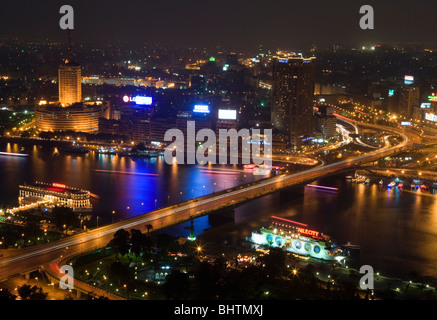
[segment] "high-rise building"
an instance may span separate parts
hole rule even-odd
[[[65,107],[82,101],[82,94],[81,83],[82,79],[81,72],[81,67],[78,63],[73,60],[72,48],[72,44],[70,31],[68,28],[68,36],[67,57],[62,65],[61,64],[58,70],[58,78],[59,98],[60,106]]]
[[[81,66],[75,62],[67,59],[59,68],[58,72],[59,94],[59,101],[62,107],[71,105],[75,103],[81,102],[82,98],[81,81]]]
[[[68,36],[68,42],[67,59],[59,66],[58,75],[59,103],[53,104],[40,103],[36,108],[35,112],[36,126],[40,131],[64,131],[91,132],[97,132],[99,128],[99,118],[103,116],[109,117],[110,105],[107,101],[94,101],[82,102],[81,77],[81,68],[79,64],[73,61],[71,50],[71,39],[69,31]]]
[[[313,133],[313,113],[315,78],[315,58],[304,58],[295,56],[279,57],[277,56],[273,58],[273,75],[271,119],[274,127],[279,131],[288,135],[291,147],[297,147],[301,145],[303,141]]]
[[[318,105],[318,110],[315,114],[314,120],[315,122],[315,133],[318,138],[325,140],[334,138],[336,135],[336,117],[332,114],[334,114],[334,107],[323,105]]]

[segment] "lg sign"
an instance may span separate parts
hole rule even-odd
[[[153,99],[152,101],[152,97],[140,96],[131,97],[126,95],[124,96],[123,97],[123,102],[127,103],[130,102],[134,102],[138,105],[152,105]]]

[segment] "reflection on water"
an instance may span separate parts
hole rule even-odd
[[[361,263],[372,265],[376,271],[384,272],[396,276],[405,276],[413,270],[422,275],[437,276],[437,257],[435,253],[437,249],[437,199],[435,195],[428,193],[400,191],[396,188],[390,190],[374,185],[354,184],[340,177],[325,179],[316,182],[321,185],[340,188],[337,193],[307,188],[303,190],[295,190],[285,194],[278,193],[253,201],[238,208],[235,213],[235,223],[229,223],[206,231],[198,237],[205,241],[219,241],[237,245],[239,240],[249,236],[252,230],[268,225],[272,215],[287,218],[305,223],[337,240],[341,245],[349,241],[362,246]]]
[[[235,221],[212,227],[207,216],[195,220],[195,235],[203,241],[225,242],[236,245],[253,230],[269,224],[272,215],[288,218],[305,223],[337,240],[341,244],[351,241],[362,246],[362,264],[370,264],[378,271],[403,276],[412,270],[424,275],[437,276],[437,208],[436,196],[431,193],[401,191],[396,188],[389,190],[373,185],[354,184],[341,177],[332,177],[314,183],[339,188],[336,192],[311,188],[276,193],[248,203],[235,210]],[[110,222],[112,218],[111,211],[116,210],[115,221],[177,202],[217,191],[259,178],[243,171],[237,166],[166,165],[161,158],[145,159],[121,157],[110,155],[99,155],[92,152],[84,156],[67,155],[50,148],[27,146],[25,152],[31,155],[27,158],[0,156],[0,206],[18,204],[18,184],[35,181],[58,182],[88,190],[102,198],[93,202],[95,212],[100,216],[101,222]],[[188,237],[188,223],[167,230],[174,235]],[[21,148],[17,144],[0,144],[0,151],[20,152]]]
[[[202,166],[198,165],[167,165],[162,158],[140,158],[120,157],[116,155],[105,155],[92,152],[85,155],[65,154],[52,147],[45,147],[29,146],[23,151],[31,155],[27,158],[0,156],[0,205],[10,206],[18,204],[18,185],[26,183],[31,183],[35,181],[50,182],[58,182],[73,187],[85,189],[100,197],[100,200],[93,200],[94,214],[99,216],[101,222],[110,222],[112,218],[111,212],[115,210],[115,221],[143,213],[152,211],[158,208],[215,192],[247,182],[253,181],[261,178],[243,171],[240,167],[233,165]],[[22,149],[17,144],[5,143],[0,145],[0,151],[18,152]]]

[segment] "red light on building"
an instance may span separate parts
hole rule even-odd
[[[317,231],[307,229],[303,228],[298,228],[298,232],[302,234],[312,236],[317,237],[319,236],[319,232]]]
[[[66,186],[65,184],[56,183],[52,183],[52,184],[53,187],[64,188],[65,190]]]
[[[126,103],[128,103],[130,99],[129,96],[125,95],[124,97],[123,95],[123,101]]]

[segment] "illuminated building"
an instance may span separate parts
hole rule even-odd
[[[322,105],[317,107],[318,111],[315,114],[314,121],[315,119],[315,132],[320,135],[320,138],[324,140],[334,138],[336,134],[336,118],[333,114],[334,112],[334,108],[329,106],[324,106]]]
[[[292,147],[297,147],[301,145],[304,138],[313,134],[313,105],[315,81],[315,58],[306,59],[301,57],[293,56],[281,57],[275,56],[273,60],[272,112],[271,113],[271,119],[274,126],[278,131],[289,135],[290,143]]]
[[[92,206],[90,202],[90,195],[89,191],[69,187],[63,184],[55,183],[48,184],[48,183],[35,182],[35,183],[28,185],[19,185],[19,199],[20,205],[25,205],[41,201],[48,201],[53,205],[69,207],[75,212],[88,212],[92,211]]]
[[[82,98],[81,81],[81,69],[80,65],[73,61],[67,59],[64,64],[60,66],[58,71],[59,93],[59,101],[62,107],[71,105],[75,103],[81,102]]]
[[[234,129],[238,131],[239,127],[239,123],[237,117],[237,110],[233,109],[218,109],[218,115],[216,123],[216,128],[215,133],[218,138],[220,135],[220,130],[227,130]],[[227,152],[229,155],[231,151],[231,147],[229,142],[230,138],[228,138],[227,141],[226,150],[224,149],[220,150],[220,148],[226,148],[218,144],[217,145],[217,152]]]
[[[151,140],[151,117],[153,113],[153,101],[152,97],[140,96],[131,96],[125,95],[120,99],[119,103],[114,106],[112,112],[112,116],[108,119],[100,118],[99,132],[103,133],[123,135],[131,141],[149,143]]]
[[[99,119],[102,115],[103,104],[90,104],[78,103],[67,107],[61,108],[57,105],[37,105],[35,114],[36,126],[40,131],[66,131],[89,132],[97,132],[99,128]]]
[[[67,58],[60,66],[58,70],[58,79],[59,101],[61,106],[65,107],[82,101],[82,92],[81,83],[82,79],[81,74],[81,66],[71,58],[73,57],[72,50],[72,46],[70,30],[68,28],[68,35]]]
[[[81,69],[80,65],[71,59],[71,40],[70,33],[68,33],[68,43],[67,58],[63,64],[59,67],[58,76],[59,102],[54,104],[42,101],[36,106],[35,119],[37,129],[41,131],[66,131],[89,132],[97,132],[99,127],[99,118],[109,113],[109,103],[100,101],[92,102],[82,102],[81,75]]]

